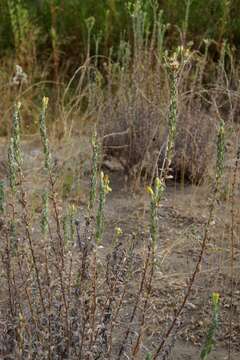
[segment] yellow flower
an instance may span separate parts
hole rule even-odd
[[[155,181],[156,185],[157,188],[161,188],[162,184],[161,180],[157,177]]]
[[[214,305],[217,305],[219,302],[220,294],[216,292],[213,292],[212,295],[212,300]]]
[[[153,190],[151,186],[149,186],[147,187],[147,191],[152,197],[154,194]]]
[[[109,184],[110,183],[109,178],[107,175],[104,175],[103,180],[105,191],[107,193],[111,192],[112,190]]]
[[[119,227],[115,227],[115,232],[117,237],[121,236],[123,233],[122,229]]]
[[[49,98],[44,96],[42,102],[44,109],[46,109],[48,105]]]
[[[76,206],[74,204],[70,204],[69,209],[71,212],[71,213],[75,213],[76,211]]]

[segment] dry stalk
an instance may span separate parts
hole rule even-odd
[[[121,356],[122,356],[125,349],[126,343],[130,334],[131,328],[137,311],[143,294],[146,278],[150,260],[150,256],[151,252],[149,247],[148,249],[142,273],[140,285],[132,311],[128,325],[121,344],[117,359],[120,360]]]

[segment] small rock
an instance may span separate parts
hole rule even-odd
[[[110,171],[115,172],[119,172],[124,170],[122,165],[117,159],[112,157],[113,158],[109,158],[103,161],[103,167],[104,167]]]

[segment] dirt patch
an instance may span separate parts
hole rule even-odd
[[[208,205],[209,201],[207,187],[188,186],[182,190],[178,185],[171,184],[168,188],[159,211],[159,243],[158,260],[159,270],[153,288],[154,295],[157,299],[157,314],[159,323],[164,328],[174,315],[183,298],[188,281],[193,271],[200,252],[201,243],[209,212]],[[230,281],[229,225],[229,210],[227,204],[221,203],[216,210],[216,214],[210,228],[208,247],[204,256],[201,272],[198,277],[181,319],[181,325],[178,332],[178,338],[183,340],[177,342],[174,348],[172,359],[198,359],[201,348],[211,321],[211,293],[215,291],[219,292],[221,297],[221,324],[218,333],[217,347],[210,358],[215,359],[225,359],[227,355],[227,349],[229,338],[230,294]],[[126,239],[133,232],[138,240],[139,249],[141,249],[141,239],[148,235],[148,197],[144,194],[144,190],[139,194],[134,194],[124,188],[124,180],[120,173],[110,175],[113,191],[109,196],[106,207],[106,241],[111,241],[114,227],[119,226],[123,229]],[[232,342],[236,351],[232,359],[237,359],[239,355],[240,331],[239,325],[240,303],[239,281],[237,274],[239,267],[240,252],[239,243],[236,242],[234,264],[234,290],[232,330]]]
[[[169,358],[172,360],[199,360],[200,356],[200,354],[199,356],[201,349],[198,347],[190,345],[192,344],[187,344],[181,341],[177,342],[172,354],[173,355]],[[212,351],[211,355],[209,356],[209,360],[223,360],[227,359],[227,351],[224,349],[216,347],[216,349]],[[232,360],[236,360],[239,359],[239,353],[233,353],[232,356]]]

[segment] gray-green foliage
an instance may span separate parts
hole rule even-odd
[[[100,174],[99,199],[99,202],[96,219],[96,242],[99,243],[101,242],[104,228],[104,208],[106,199],[106,195],[110,192],[111,192],[111,189],[109,185],[109,177],[102,172]]]
[[[16,191],[16,187],[18,176],[22,174],[22,156],[20,146],[20,108],[21,104],[19,102],[15,107],[14,113],[13,115],[12,132],[10,140],[10,142],[8,150],[8,158],[9,176],[10,186],[13,193],[17,192]]]
[[[216,331],[219,325],[220,302],[220,301],[218,293],[213,293],[212,296],[212,302],[213,312],[212,321],[208,331],[207,337],[200,356],[201,360],[206,360],[211,352],[215,343],[215,339],[214,339]]]
[[[93,134],[91,143],[92,145],[92,162],[91,181],[90,185],[89,204],[89,209],[91,210],[93,209],[96,198],[97,182],[98,169],[99,155],[100,149],[98,141],[96,129],[95,129]]]
[[[152,356],[149,352],[146,356],[145,360],[152,360]]]
[[[157,210],[160,204],[160,201],[164,192],[165,188],[163,181],[156,177],[155,182],[155,183],[153,188],[149,186],[148,189],[147,189],[150,195],[150,230],[151,240],[154,248],[157,244],[158,236],[158,217]]]
[[[51,171],[51,167],[52,163],[51,159],[51,155],[49,147],[49,142],[47,133],[46,120],[46,112],[48,104],[48,98],[44,97],[42,103],[42,109],[41,111],[39,123],[40,123],[40,133],[43,146],[44,155],[45,159],[45,167],[48,172]]]
[[[19,103],[15,106],[15,110],[13,116],[12,138],[13,140],[13,148],[15,160],[17,164],[19,170],[21,169],[22,161],[22,157],[20,147],[20,110],[21,104]]]

